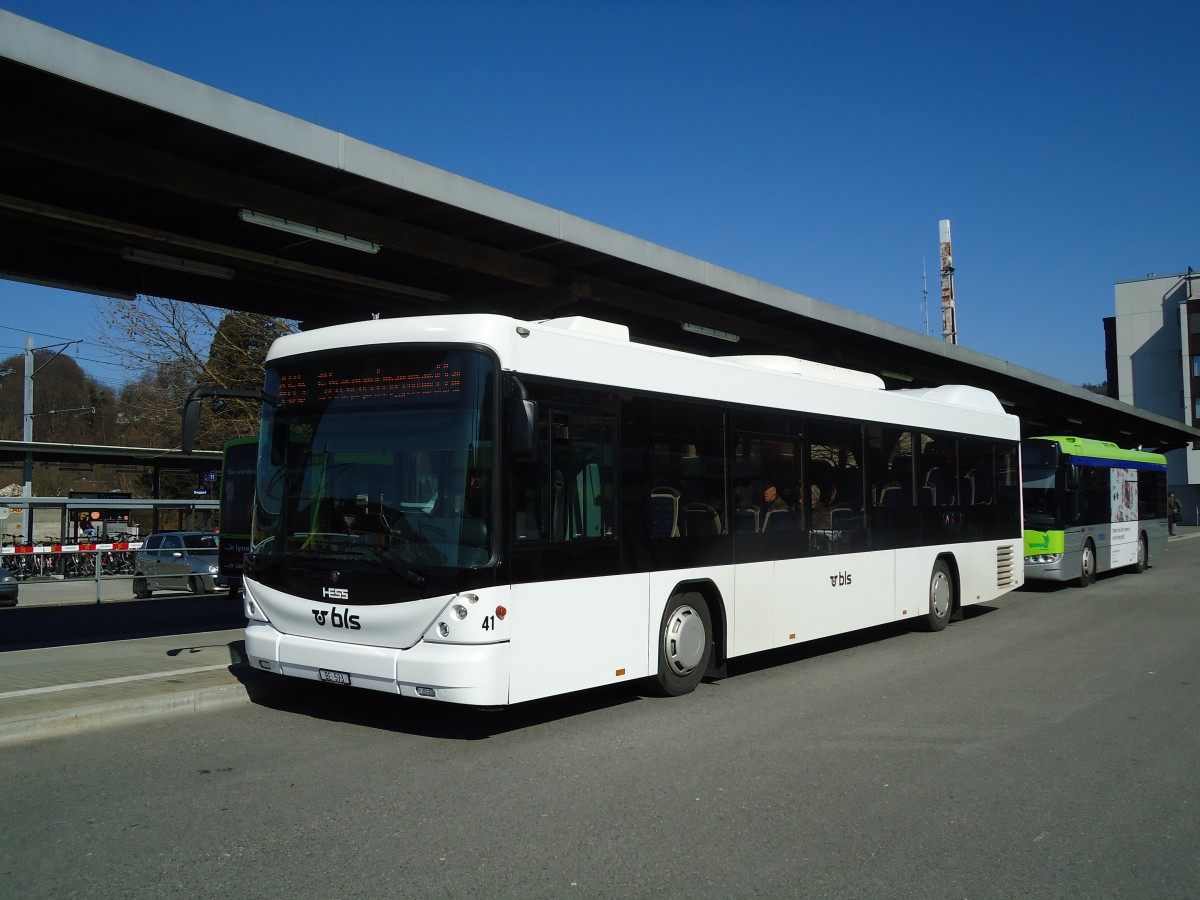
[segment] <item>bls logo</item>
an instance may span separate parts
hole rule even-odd
[[[846,572],[842,572],[828,576],[830,577],[831,587],[844,586],[849,586],[852,582],[852,577],[850,573]]]
[[[342,600],[349,600],[349,592],[347,588],[336,588],[322,587],[322,596],[327,599]]]
[[[345,628],[349,630],[361,630],[359,615],[350,615],[348,608],[344,614],[338,611],[336,607],[331,610],[315,609],[311,610],[317,625],[324,627],[328,618],[330,626],[334,628]]]

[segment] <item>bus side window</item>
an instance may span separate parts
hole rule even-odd
[[[512,491],[512,523],[514,538],[517,542],[583,540],[616,537],[615,496],[615,417],[607,413],[553,408],[552,401],[543,400],[539,405],[537,450],[532,461],[515,463]]]
[[[918,545],[921,540],[920,516],[915,501],[913,442],[913,432],[869,423],[866,428],[867,454],[871,462],[868,476],[874,505],[871,511],[870,521],[872,549],[891,549]]]
[[[551,477],[549,454],[549,428],[548,407],[542,405],[537,424],[536,448],[532,460],[514,460],[512,481],[513,539],[518,542],[531,542],[551,539],[550,521]]]
[[[515,511],[515,538],[519,541],[535,541],[540,540],[542,535],[540,490],[535,486],[526,488],[518,495]]]
[[[727,510],[728,500],[727,455],[724,410],[658,400],[634,401],[626,407],[625,435],[638,449],[641,471],[638,476],[642,486],[637,491],[637,507],[630,509],[651,538],[703,538],[727,534],[729,529]]]
[[[674,488],[667,486],[656,486],[651,493],[651,537],[676,537],[680,536],[679,525],[679,514],[680,492]]]
[[[810,554],[827,554],[869,549],[871,544],[870,532],[864,516],[863,502],[865,494],[863,461],[864,457],[863,428],[855,423],[838,422],[813,418],[809,424],[806,487],[803,492],[810,538],[809,549]]]

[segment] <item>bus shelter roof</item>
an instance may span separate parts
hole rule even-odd
[[[301,320],[304,327],[378,317],[488,310],[527,319],[582,315],[626,323],[634,340],[711,355],[727,355],[735,336],[737,354],[785,354],[880,374],[891,387],[962,383],[990,389],[1026,423],[1027,433],[1068,433],[1166,449],[1200,440],[1199,430],[1018,366],[766,283],[439,169],[227,93],[0,10],[0,77],[5,85],[5,127],[0,133],[0,277],[112,296],[152,295]]]
[[[60,465],[74,465],[97,464],[157,469],[161,471],[185,471],[201,473],[220,469],[223,452],[198,450],[186,455],[181,450],[58,443],[33,441],[0,440],[0,467],[20,467],[28,454],[37,463]]]

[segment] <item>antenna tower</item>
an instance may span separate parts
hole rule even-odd
[[[958,344],[953,275],[954,271],[951,246],[950,222],[947,218],[939,221],[941,268],[941,295],[943,342]]]

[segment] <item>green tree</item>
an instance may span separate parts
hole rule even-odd
[[[243,312],[229,312],[222,317],[213,336],[205,371],[206,384],[233,389],[251,389],[263,386],[265,357],[274,340],[295,330],[294,324],[282,319]],[[222,442],[231,438],[252,436],[258,432],[260,405],[250,401],[228,400],[212,411],[207,424],[202,417],[199,440]]]
[[[34,375],[32,434],[35,441],[72,444],[106,444],[117,433],[116,407],[109,390],[96,380],[86,375],[75,360],[66,355],[43,349],[34,353]],[[103,466],[34,465],[33,490],[37,496],[64,496],[72,490],[110,490],[111,473]],[[0,380],[0,439],[21,440],[24,434],[24,394],[25,354],[17,354],[0,362],[0,369],[13,369],[14,373]],[[22,464],[0,467],[0,487],[24,481]]]

